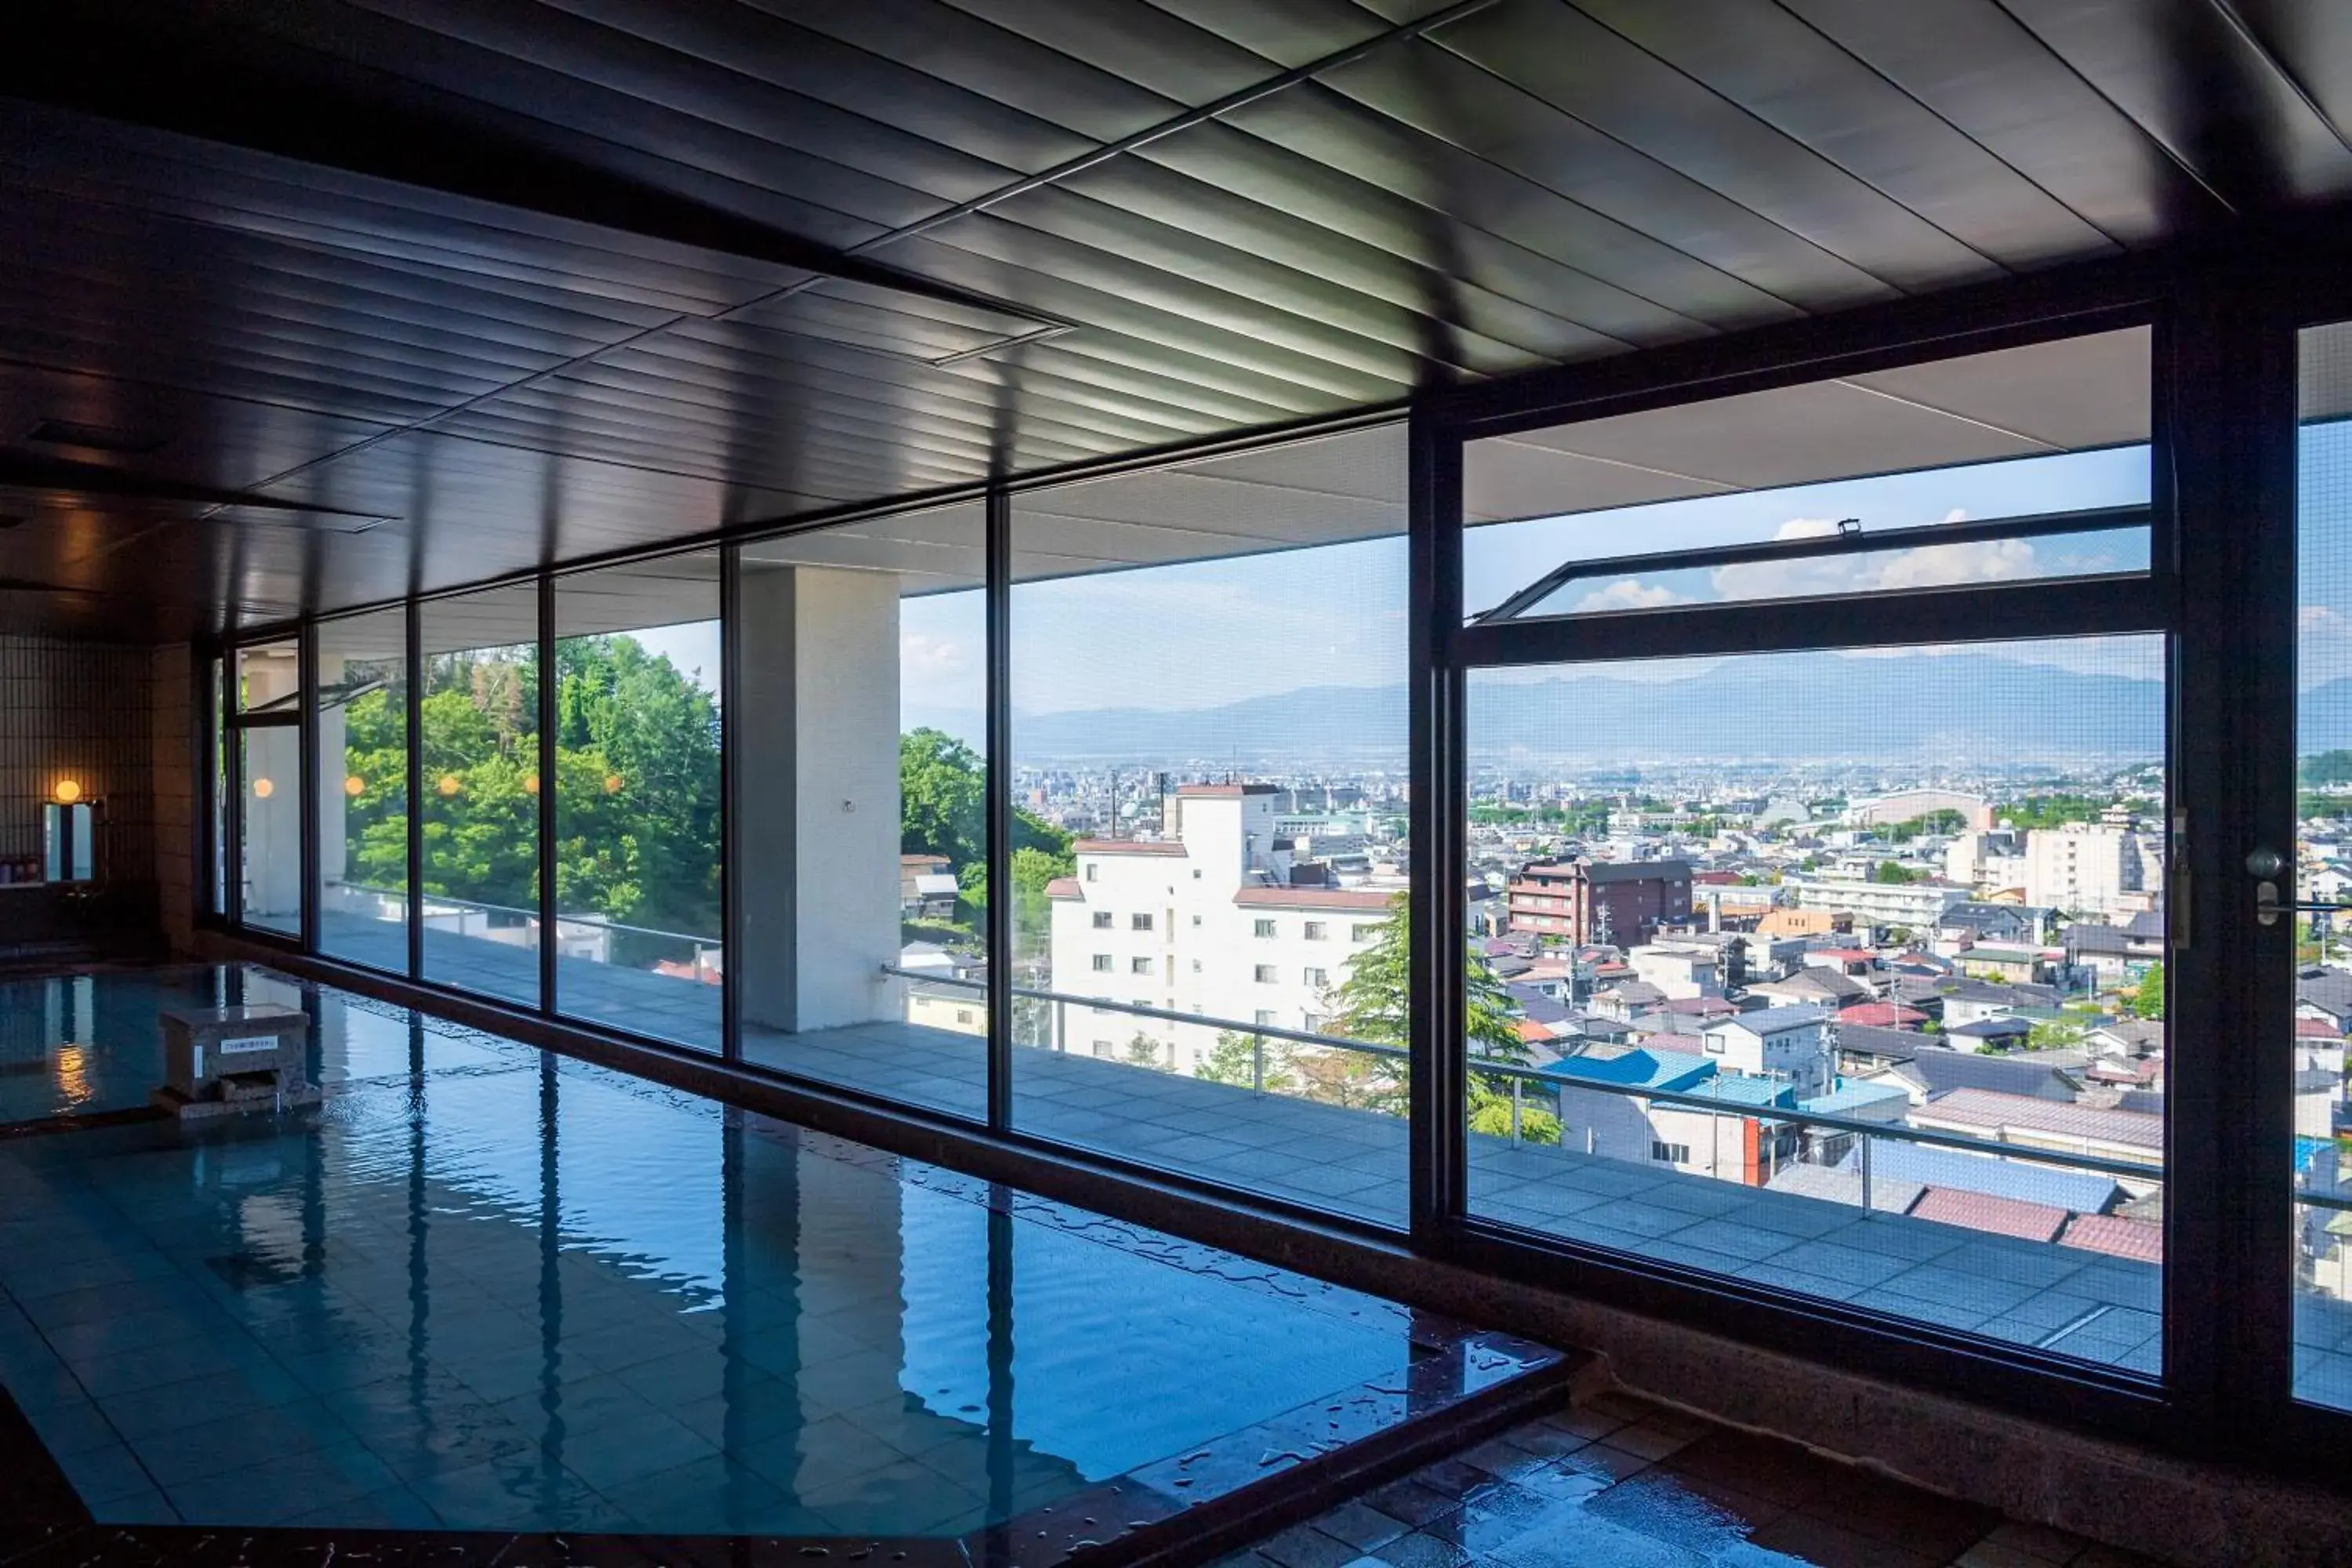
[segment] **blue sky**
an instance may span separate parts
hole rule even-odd
[[[1026,715],[1117,708],[1192,710],[1316,686],[1385,687],[1404,679],[1406,563],[1403,540],[1395,538],[1022,585],[1014,591],[1014,710]],[[1466,608],[1486,608],[1570,555],[1646,552],[1822,531],[1848,516],[1876,531],[2147,500],[2148,449],[2128,447],[1700,499],[1472,529],[1465,543]],[[2081,536],[1910,552],[1853,561],[1773,563],[1652,578],[1609,577],[1576,585],[1558,607],[1700,601],[1767,594],[2004,579],[2142,565],[2145,552],[2118,536]],[[982,605],[977,592],[910,598],[901,605],[902,707],[916,717],[979,712],[984,702]],[[2352,584],[2326,584],[2330,592],[2305,595],[2306,677],[2352,670]],[[716,685],[718,629],[708,624],[639,632],[640,640]],[[2005,647],[2004,658],[2114,673],[2115,651],[2062,640]],[[2352,444],[2340,426],[2307,434],[2305,470],[2341,470],[2343,500],[2352,502]],[[1703,675],[1714,661],[1688,659],[1612,667],[1616,676],[1666,680]]]

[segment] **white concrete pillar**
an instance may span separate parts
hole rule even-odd
[[[896,574],[808,567],[761,567],[747,563],[741,583],[740,712],[731,717],[740,757],[738,832],[741,931],[726,964],[748,1026],[795,1032],[903,1017],[903,986],[880,972],[899,955],[898,629],[899,582]]]

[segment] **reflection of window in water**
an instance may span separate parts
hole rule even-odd
[[[90,802],[68,804],[50,803],[44,806],[44,878],[50,882],[85,882],[94,879],[94,815]]]

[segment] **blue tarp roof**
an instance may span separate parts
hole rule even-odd
[[[1542,1068],[1541,1072],[1572,1081],[1577,1079],[1669,1091],[1684,1091],[1716,1073],[1716,1064],[1694,1053],[1663,1050],[1637,1049],[1613,1058],[1568,1057]]]

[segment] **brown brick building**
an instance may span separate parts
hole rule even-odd
[[[1677,860],[1616,862],[1569,861],[1530,861],[1507,887],[1509,929],[1582,944],[1603,940],[1622,946],[1646,942],[1661,924],[1685,921],[1691,915],[1692,875],[1687,862]]]

